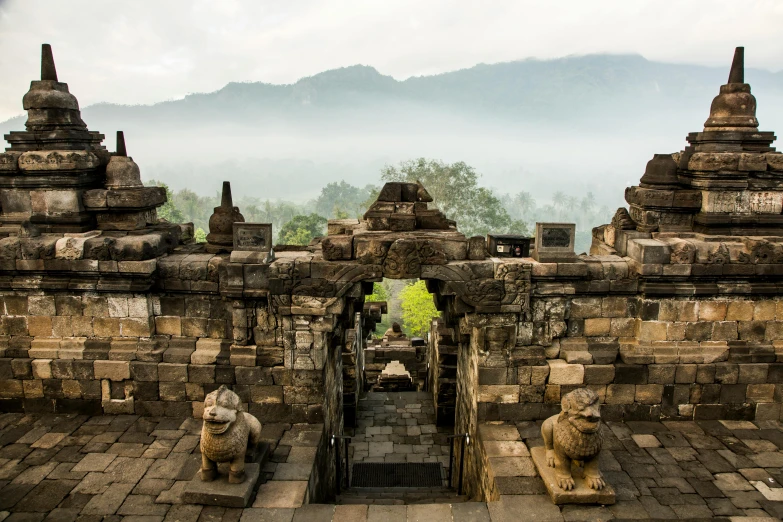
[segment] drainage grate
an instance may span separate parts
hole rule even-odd
[[[369,487],[373,488],[392,487],[441,487],[443,484],[441,463],[354,463],[351,483],[351,487]]]

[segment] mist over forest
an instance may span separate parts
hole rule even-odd
[[[341,215],[356,216],[375,187],[380,187],[382,168],[417,158],[437,159],[447,164],[464,162],[479,174],[478,184],[493,192],[513,220],[525,222],[530,233],[536,221],[576,221],[579,237],[577,252],[588,249],[590,228],[606,221],[623,201],[624,187],[637,182],[653,154],[682,150],[687,132],[701,131],[711,101],[727,78],[731,58],[727,55],[725,68],[655,63],[635,55],[593,55],[545,61],[531,60],[475,66],[469,69],[399,81],[363,65],[327,71],[289,85],[257,83],[230,83],[220,90],[148,106],[94,105],[82,109],[82,116],[89,128],[106,134],[106,146],[113,151],[115,130],[124,130],[129,153],[140,166],[143,179],[167,183],[182,216],[204,229],[223,179],[231,181],[235,200],[248,221],[272,221],[278,229],[294,216],[315,213],[329,219]],[[761,130],[783,129],[783,73],[746,69],[746,78],[756,96]],[[335,205],[325,186],[342,183],[347,200]],[[0,123],[0,132],[24,129],[24,115]],[[59,79],[68,83],[68,71],[62,70]]]

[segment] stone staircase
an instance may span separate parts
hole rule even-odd
[[[468,501],[467,495],[458,495],[456,489],[443,487],[419,488],[396,488],[351,488],[342,492],[336,499],[336,504],[372,504],[395,505],[420,504],[446,504],[463,503]]]

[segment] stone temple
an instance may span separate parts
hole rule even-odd
[[[736,49],[727,84],[720,86],[702,130],[689,134],[684,151],[653,155],[637,185],[626,189],[627,208],[619,208],[611,223],[595,228],[590,255],[573,254],[572,228],[543,225],[531,258],[491,257],[484,237],[465,237],[419,183],[388,183],[361,220],[330,220],[327,235],[304,247],[278,245],[263,252],[237,249],[237,224],[244,221],[225,183],[222,205],[215,209],[207,244],[194,243],[192,224],[173,224],[157,218],[156,209],[167,201],[164,189],[142,185],[139,167],[130,156],[134,138],[118,132],[116,152],[105,149],[102,134],[89,130],[66,83],[59,81],[50,46],[43,45],[41,75],[22,99],[28,118],[23,131],[10,132],[0,162],[0,520],[135,520],[575,520],[647,518],[783,517],[783,154],[774,151],[774,133],[759,130],[754,96],[744,77],[743,48]],[[603,421],[600,466],[613,498],[596,494],[587,504],[555,504],[530,455],[543,450],[542,422],[559,414],[571,391],[588,388]],[[424,279],[440,312],[424,345],[411,343],[402,364],[418,391],[369,391],[367,377],[392,347],[368,345],[369,334],[385,309],[364,299],[381,279]],[[240,397],[236,408],[260,420],[263,448],[242,485],[227,483],[201,493],[193,489],[201,462],[199,440],[206,397],[223,386]]]

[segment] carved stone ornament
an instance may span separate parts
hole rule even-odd
[[[222,384],[220,388],[208,394],[205,399],[200,447],[202,455],[201,476],[202,481],[214,481],[218,476],[218,463],[230,462],[228,482],[234,484],[242,483],[245,479],[245,458],[250,448],[253,452],[260,442],[261,432],[261,424],[254,416],[243,411],[239,396]]]

